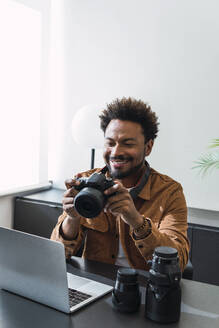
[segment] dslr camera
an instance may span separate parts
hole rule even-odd
[[[93,173],[90,177],[86,178],[80,178],[76,181],[80,181],[80,185],[73,187],[79,192],[74,199],[74,204],[75,208],[80,215],[86,218],[93,218],[99,215],[103,209],[107,201],[107,197],[104,193],[105,190],[113,186],[115,184],[111,178],[106,178],[103,173]]]

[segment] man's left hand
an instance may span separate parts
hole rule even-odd
[[[139,212],[136,209],[133,201],[131,196],[128,191],[122,184],[119,180],[114,180],[115,184],[111,187],[105,190],[103,193],[109,197],[105,206],[104,211],[108,211],[115,215],[115,216],[120,215],[121,217],[124,221],[135,229],[142,225],[143,221],[143,219]]]

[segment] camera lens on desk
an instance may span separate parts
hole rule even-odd
[[[137,311],[140,305],[141,301],[141,294],[139,289],[138,278],[138,274],[136,270],[129,268],[120,268],[117,272],[117,277],[114,289],[112,293],[112,299],[113,307],[117,310],[121,312],[127,312],[129,313]]]
[[[162,323],[169,323],[178,321],[180,317],[181,301],[181,290],[180,285],[181,273],[179,265],[178,251],[174,248],[168,247],[157,247],[154,252],[150,270],[149,271],[149,277],[148,284],[146,289],[145,312],[145,316],[150,319],[157,322]]]

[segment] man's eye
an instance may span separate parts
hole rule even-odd
[[[111,142],[107,142],[106,141],[105,146],[110,147],[114,146],[115,145]]]
[[[135,146],[135,144],[127,143],[124,145],[130,147]]]

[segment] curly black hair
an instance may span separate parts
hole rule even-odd
[[[107,109],[103,110],[102,114],[100,116],[100,126],[104,133],[110,121],[114,119],[118,119],[124,121],[130,121],[135,122],[140,124],[143,130],[143,133],[145,137],[145,142],[149,141],[150,139],[154,140],[157,136],[159,123],[156,114],[152,111],[150,106],[142,101],[131,98],[131,97],[127,98],[123,97],[125,98],[115,100],[109,104],[107,104]]]

